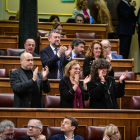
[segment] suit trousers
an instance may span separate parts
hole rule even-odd
[[[132,37],[132,35],[121,35],[123,34],[119,35],[120,43],[120,53],[123,57],[123,59],[128,59],[128,57],[130,49]]]

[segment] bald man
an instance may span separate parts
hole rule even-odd
[[[21,54],[20,58],[21,68],[15,71],[10,74],[10,83],[12,88],[14,92],[14,102],[13,107],[36,108],[41,108],[45,107],[44,104],[42,93],[42,90],[46,93],[50,92],[50,85],[47,79],[47,76],[49,72],[49,70],[47,66],[46,67],[42,69],[42,73],[38,72],[38,67],[34,70],[32,70],[33,66],[33,58],[32,54],[25,52]]]

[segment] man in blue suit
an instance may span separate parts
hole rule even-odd
[[[64,133],[56,135],[55,135],[49,138],[51,139],[48,140],[83,140],[85,139],[81,136],[74,134],[76,130],[78,127],[78,120],[74,118],[69,116],[65,116],[64,120],[61,122],[61,131]]]
[[[85,56],[81,54],[83,53],[85,44],[86,44],[85,41],[84,41],[79,38],[75,39],[72,43],[71,48],[72,46],[72,51],[70,55],[72,58],[85,58]]]
[[[111,44],[109,40],[102,40],[101,42],[103,46],[106,53],[106,56],[109,56],[111,60],[112,59],[123,59],[123,56],[121,55],[115,54],[111,52]]]
[[[61,47],[60,44],[60,37],[61,35],[59,31],[57,30],[53,30],[49,32],[48,40],[50,41],[50,45],[47,47],[41,50],[40,53],[42,63],[43,67],[48,66],[49,70],[49,73],[47,77],[49,79],[62,79],[63,77],[64,68],[66,64],[70,61],[71,61],[71,59],[70,54],[72,49],[70,45],[68,48],[62,45]]]
[[[136,9],[135,10],[136,3],[134,0],[131,6],[130,4],[131,0],[120,0],[122,1],[118,4],[117,8],[118,22],[117,30],[116,32],[119,37],[120,41],[120,54],[124,57],[122,58],[127,59],[128,57],[131,44],[132,35],[135,33],[135,28],[136,18],[134,12]]]

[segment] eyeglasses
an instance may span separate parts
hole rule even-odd
[[[75,71],[76,70],[82,71],[82,68],[72,67]]]
[[[34,129],[38,129],[36,128],[41,129],[40,127],[36,126],[27,126],[28,130],[30,128]]]
[[[35,44],[25,44],[29,46],[35,47]]]
[[[109,46],[104,46],[104,49],[107,49],[108,47]]]
[[[61,121],[61,126],[63,123],[67,125],[70,123],[67,121]]]
[[[99,50],[97,49],[102,50],[102,48],[97,48],[99,47],[93,49],[97,50]]]
[[[7,137],[11,137],[10,136],[14,137],[15,135],[15,133],[11,133],[7,134],[3,134]]]
[[[111,135],[115,135],[119,133],[118,130],[117,132],[115,132]]]

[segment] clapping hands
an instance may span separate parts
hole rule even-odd
[[[49,72],[49,69],[46,65],[45,68],[42,68],[42,72],[43,80],[44,82],[47,78],[47,76]]]
[[[128,72],[128,70],[127,70],[120,76],[119,80],[121,84],[123,80],[126,79]]]

